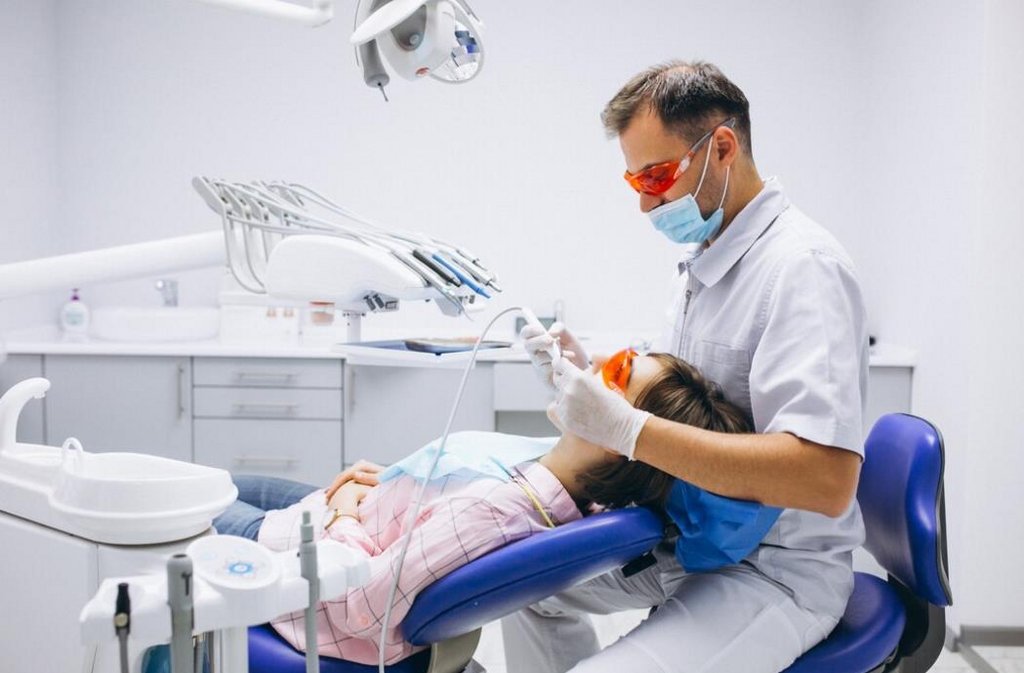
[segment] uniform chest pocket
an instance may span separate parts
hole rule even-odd
[[[728,399],[750,412],[750,398],[749,379],[751,364],[750,354],[746,349],[712,341],[703,340],[698,342],[693,364],[697,366],[705,376],[718,384],[722,389]]]

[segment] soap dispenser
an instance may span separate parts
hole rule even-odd
[[[74,288],[71,298],[63,307],[60,314],[60,323],[65,337],[73,339],[84,339],[88,333],[89,323],[89,308],[79,299],[78,288]]]

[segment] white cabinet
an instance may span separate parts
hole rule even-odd
[[[43,357],[39,355],[10,355],[0,365],[0,395],[16,384],[26,379],[43,376]],[[45,431],[43,417],[43,402],[32,400],[25,406],[20,416],[17,429],[17,440],[21,442],[41,444],[45,443]]]
[[[318,485],[329,483],[342,468],[343,443],[342,430],[342,367],[341,360],[272,358],[194,358],[194,462],[225,469],[237,474],[256,474],[286,478]]]
[[[188,357],[155,357],[80,355],[46,355],[44,363],[44,374],[53,384],[45,400],[46,443],[57,446],[70,436],[78,437],[87,451],[128,451],[153,454],[185,461],[192,460],[191,367]]]
[[[449,418],[463,370],[420,367],[395,367],[345,364],[345,463],[351,464],[360,459],[366,459],[388,465],[441,435]],[[468,378],[465,392],[453,425],[453,430],[494,430],[494,403],[493,364],[479,363]]]

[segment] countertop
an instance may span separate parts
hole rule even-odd
[[[0,362],[4,353],[11,354],[212,357],[310,358],[343,359],[356,364],[370,364],[400,366],[458,366],[468,360],[468,352],[439,356],[421,353],[398,353],[359,346],[355,347],[327,343],[222,341],[218,340],[167,342],[127,342],[92,339],[76,341],[65,340],[59,330],[52,325],[9,332],[0,338]],[[590,353],[610,353],[632,343],[636,344],[653,336],[645,333],[607,332],[579,335]],[[894,344],[878,343],[871,349],[869,365],[873,367],[913,367],[916,363],[916,352],[912,349]],[[477,359],[482,362],[526,362],[527,358],[520,345],[509,348],[481,350]],[[451,334],[389,334],[364,330],[364,341],[394,338],[455,336]],[[512,341],[511,335],[497,335],[495,339]]]

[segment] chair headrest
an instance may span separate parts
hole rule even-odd
[[[904,414],[890,414],[878,419],[865,442],[865,459],[861,472],[858,496],[866,527],[865,547],[888,573],[919,597],[939,606],[950,605],[952,599],[948,581],[943,488],[944,454],[942,438],[937,428],[921,418]]]

